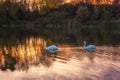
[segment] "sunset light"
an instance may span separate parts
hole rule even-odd
[[[93,0],[88,0],[90,1],[86,0],[67,0],[66,2],[73,4],[76,3],[76,4],[80,2],[88,3],[93,4],[112,4],[116,1],[114,0],[99,0],[101,1]]]

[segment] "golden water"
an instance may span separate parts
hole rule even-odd
[[[17,45],[5,46],[1,47],[0,50],[0,69],[1,67],[0,74],[0,80],[119,80],[120,78],[120,58],[119,60],[120,54],[120,47],[99,46],[95,52],[89,52],[85,53],[84,50],[78,47],[72,47],[68,45],[63,44],[62,47],[60,44],[54,43],[55,44],[60,48],[63,48],[59,50],[55,54],[47,52],[43,50],[43,43],[44,39],[40,38],[34,38],[32,37],[27,39],[22,43],[18,43]],[[52,44],[52,42],[48,40],[48,45]]]

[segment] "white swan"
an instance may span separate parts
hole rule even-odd
[[[48,51],[53,53],[57,52],[58,48],[57,46],[53,45],[47,47],[47,45],[46,47],[47,43],[48,42],[44,41],[44,49]]]
[[[86,47],[86,41],[82,42],[84,43],[83,48],[84,46],[84,49],[90,52],[94,51],[96,48],[96,46],[92,45],[87,45]]]

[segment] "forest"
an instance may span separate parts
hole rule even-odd
[[[39,24],[45,25],[53,23],[62,23],[69,22],[69,20],[73,20],[78,22],[81,23],[87,22],[90,21],[94,21],[99,20],[97,21],[110,20],[118,20],[120,17],[120,9],[119,0],[113,0],[115,1],[107,0],[93,0],[91,3],[91,0],[76,0],[72,1],[69,3],[65,3],[65,1],[63,0],[33,0],[32,2],[29,0],[19,0],[21,1],[15,0],[0,0],[0,25],[6,24],[10,24],[12,23],[24,21],[29,22],[29,21],[36,22],[41,23]]]

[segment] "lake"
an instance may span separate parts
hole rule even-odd
[[[94,27],[88,27],[90,28],[85,27],[81,28],[76,27],[71,29],[65,28],[48,28],[39,30],[39,34],[38,32],[34,32],[34,30],[28,31],[23,31],[19,33],[17,32],[13,32],[8,30],[7,34],[4,30],[2,33],[0,39],[0,80],[119,80],[120,78],[120,34],[117,27],[114,30],[110,28],[102,29],[97,29]],[[47,46],[54,44],[55,45],[59,48],[57,52],[55,53],[51,53],[47,51],[44,50],[44,41],[47,41]],[[86,41],[88,45],[89,44],[93,44],[96,46],[96,50],[93,52],[86,52],[83,48],[83,41]]]

